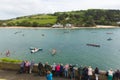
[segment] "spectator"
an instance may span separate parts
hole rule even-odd
[[[88,68],[88,80],[92,80],[93,71],[90,65]]]
[[[52,72],[53,76],[55,76],[55,72],[56,64],[55,63],[51,66],[52,68]]]
[[[82,67],[81,65],[78,69],[78,79],[81,80],[82,78]]]
[[[43,65],[40,61],[38,64],[38,73],[40,76],[43,75]]]
[[[84,67],[82,73],[83,71],[82,75],[82,77],[83,75],[82,80],[88,80],[88,68],[86,67]]]
[[[67,63],[64,67],[64,75],[67,79],[68,77],[68,73],[69,65]]]
[[[57,64],[56,69],[56,76],[60,76],[60,64]]]
[[[32,60],[30,64],[29,74],[30,73],[32,73],[32,70],[34,65],[34,61]]]
[[[20,73],[24,73],[25,67],[25,61],[22,61],[21,65],[20,63]]]
[[[28,73],[29,73],[30,66],[30,62],[28,61],[26,61],[25,64],[25,72]]]
[[[119,69],[115,72],[115,76],[116,80],[120,80],[120,70]]]
[[[49,62],[46,62],[44,68],[45,68],[45,72],[50,71],[51,71],[51,66],[47,63]]]
[[[46,79],[48,80],[52,80],[52,73],[49,71],[47,71]]]
[[[75,72],[73,67],[75,66],[71,64],[69,65],[70,73],[70,79],[74,79],[75,77]]]
[[[109,70],[108,71],[108,80],[112,80],[113,78],[113,70],[111,69]]]
[[[60,66],[60,75],[62,78],[63,74],[64,68],[62,63]]]
[[[97,66],[95,69],[95,79],[98,80],[99,72],[99,70]]]

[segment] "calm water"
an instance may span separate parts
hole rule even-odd
[[[6,57],[5,54],[6,50],[10,50],[11,55],[9,56],[10,58],[26,60],[30,60],[34,59],[37,64],[39,61],[44,62],[42,63],[48,62],[51,64],[54,62],[58,63],[62,63],[64,64],[68,63],[91,66],[94,68],[97,66],[101,69],[102,69],[106,70],[110,68],[117,69],[115,68],[120,68],[120,29],[74,29],[70,30],[66,29],[12,29],[0,28],[0,52],[2,52],[2,55],[1,53],[0,57]],[[40,51],[34,54],[31,54],[29,49],[30,47],[34,47],[43,48],[43,51]],[[94,47],[85,45],[88,43],[98,44],[101,46],[99,47]],[[54,47],[57,51],[57,54],[53,56],[51,54],[52,49],[54,49]],[[108,38],[112,38],[112,40],[108,41],[107,40]],[[108,33],[113,33],[111,34],[106,34]],[[44,37],[43,35],[44,33]]]

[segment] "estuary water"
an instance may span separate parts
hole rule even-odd
[[[96,66],[103,70],[107,70],[107,69],[111,68],[115,69],[120,68],[120,30],[119,28],[105,29],[96,29],[92,28],[88,29],[84,28],[85,29],[28,29],[6,28],[0,28],[0,58],[6,57],[6,51],[9,50],[10,52],[10,58],[24,60],[34,60],[37,64],[40,60],[43,63],[48,62],[49,64],[56,63],[61,63],[65,64],[67,63],[72,64],[76,64],[85,66],[92,66],[94,69]],[[36,53],[30,53],[30,47],[34,47],[41,48],[44,50]],[[100,47],[88,46],[85,44],[96,44],[100,45]],[[52,53],[52,49],[56,49],[56,53],[54,56],[50,54]],[[110,38],[113,40],[106,40]]]

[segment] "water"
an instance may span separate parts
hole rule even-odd
[[[55,62],[57,63],[61,63],[66,64],[66,63],[73,64],[77,64],[85,66],[92,66],[94,69],[97,65],[100,69],[106,70],[110,68],[116,69],[119,68],[120,64],[119,59],[120,61],[120,29],[115,28],[111,29],[14,29],[0,28],[0,51],[2,54],[0,55],[1,59],[2,57],[6,57],[4,53],[8,50],[10,50],[10,58],[26,60],[30,60],[34,59],[37,64],[40,60],[43,63],[48,62],[51,64]],[[29,48],[32,47],[36,47],[44,49],[42,50],[44,51],[40,51],[34,54],[31,54]],[[100,46],[101,47],[86,46],[87,43],[99,44]],[[57,51],[56,55],[52,56],[51,53],[52,49],[56,49]],[[112,40],[108,41],[107,39],[110,38],[112,38]],[[106,34],[108,33],[113,33],[111,34]]]

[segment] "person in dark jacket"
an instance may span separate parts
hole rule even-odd
[[[88,68],[86,67],[84,67],[82,73],[83,71],[82,75],[82,77],[83,75],[82,80],[88,80]]]
[[[52,71],[52,67],[47,63],[49,62],[46,62],[44,67],[45,71],[45,73],[48,71]]]
[[[120,70],[118,69],[115,73],[115,75],[114,75],[116,79],[116,80],[120,80]]]
[[[78,79],[81,80],[82,78],[82,66],[78,67]]]
[[[74,69],[75,65],[70,64],[69,68],[70,72],[70,79],[74,79],[75,77],[75,70]]]
[[[25,69],[25,61],[22,61],[21,65],[20,63],[20,73],[24,73]]]
[[[95,71],[95,79],[98,80],[99,72],[98,66],[97,68],[96,66],[94,73]]]
[[[43,64],[40,62],[39,61],[38,68],[38,73],[40,76],[43,75]]]
[[[60,66],[60,75],[62,78],[63,74],[64,68],[62,63]]]

